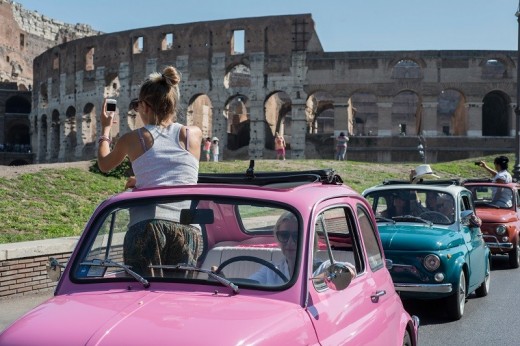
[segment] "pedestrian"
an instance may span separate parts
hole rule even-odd
[[[476,166],[477,165],[483,168],[490,173],[493,182],[504,183],[512,183],[512,178],[511,174],[507,171],[509,159],[505,156],[499,156],[494,159],[494,169],[490,167],[483,161],[474,162]]]
[[[347,144],[349,140],[348,136],[346,136],[344,132],[340,132],[339,136],[336,139],[336,160],[342,160],[340,161],[346,160]]]
[[[117,167],[127,156],[131,162],[135,177],[128,178],[125,188],[144,188],[163,185],[177,185],[196,184],[198,179],[199,163],[202,135],[200,128],[193,126],[185,126],[177,122],[177,109],[179,101],[179,85],[181,78],[180,73],[172,66],[168,66],[160,73],[154,72],[144,81],[140,89],[138,101],[134,102],[134,110],[138,112],[145,126],[123,134],[111,149],[111,141],[110,134],[115,112],[106,111],[106,98],[104,101],[101,116],[102,135],[98,138],[98,165],[101,171],[106,172]]]
[[[276,131],[274,141],[276,153],[276,160],[280,159],[285,160],[286,151],[285,153],[285,151],[286,145],[284,137],[277,132]]]
[[[219,160],[219,140],[217,137],[213,137],[212,139],[211,148],[211,152],[213,157],[213,161],[216,162],[220,161]]]
[[[210,137],[206,137],[203,144],[203,154],[206,160],[206,161],[210,161],[211,143],[211,139]]]

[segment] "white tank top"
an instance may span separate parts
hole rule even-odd
[[[184,126],[178,123],[174,123],[167,127],[160,127],[152,125],[146,125],[144,128],[150,132],[154,140],[152,147],[145,151],[142,155],[132,162],[132,166],[136,179],[136,188],[145,188],[159,186],[167,186],[196,184],[198,179],[199,164],[199,160],[192,155],[189,151],[181,147],[179,140],[180,129]]]

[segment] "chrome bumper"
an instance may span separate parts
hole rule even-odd
[[[452,284],[448,283],[444,284],[416,284],[398,283],[394,283],[394,288],[395,286],[396,291],[405,292],[410,292],[433,293],[452,293]]]
[[[488,235],[483,235],[483,237],[485,241],[487,246],[491,249],[493,249],[512,250],[514,247],[513,243],[509,242],[499,242],[497,237],[496,236]]]

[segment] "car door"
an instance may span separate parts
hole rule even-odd
[[[313,261],[309,265],[309,275],[313,274],[317,262],[324,259],[321,255],[325,253],[333,256],[335,261],[346,261],[355,266],[357,274],[345,290],[334,290],[327,287],[322,280],[308,280],[308,312],[313,323],[319,339],[322,345],[339,345],[344,344],[363,345],[372,344],[383,345],[394,344],[388,340],[402,339],[402,335],[398,337],[401,303],[395,291],[390,276],[384,265],[383,253],[377,235],[376,228],[369,217],[370,213],[363,205],[354,203],[352,207],[349,203],[335,204],[328,203],[328,205],[323,205],[319,212],[315,213],[311,224],[315,227],[310,236],[315,236]]]
[[[458,219],[460,231],[464,234],[464,239],[466,239],[469,253],[469,286],[472,287],[480,285],[483,281],[485,276],[487,263],[486,252],[486,248],[482,233],[479,227],[470,227],[467,223],[463,223],[460,216],[462,211],[467,210],[471,210],[475,212],[470,192],[463,191],[459,197],[459,206]]]

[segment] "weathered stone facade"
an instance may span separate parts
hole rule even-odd
[[[88,36],[101,34],[85,24],[72,25],[60,22],[33,11],[26,10],[19,4],[6,0],[0,0],[0,120],[0,164],[25,164],[34,162],[31,152],[29,121],[29,115],[31,111],[31,93],[33,82],[33,62],[34,58],[50,48],[62,43]]]
[[[223,158],[273,158],[273,136],[277,131],[286,137],[289,158],[333,157],[334,132],[347,131],[352,137],[349,159],[388,161],[395,159],[418,161],[416,145],[421,141],[427,145],[431,162],[514,150],[514,103],[512,99],[516,89],[516,51],[402,51],[380,52],[324,52],[314,27],[314,22],[310,14],[211,21],[143,28],[82,38],[62,43],[49,49],[34,60],[33,107],[30,118],[31,142],[37,163],[94,159],[99,128],[99,111],[103,97],[117,98],[119,107],[118,123],[111,134],[115,137],[140,125],[139,120],[128,108],[129,101],[137,95],[141,81],[151,72],[172,64],[182,72],[181,92],[182,109],[178,116],[180,122],[200,126],[205,136],[219,136]],[[467,138],[481,139],[487,144],[470,147]],[[447,153],[454,145],[462,154]]]

